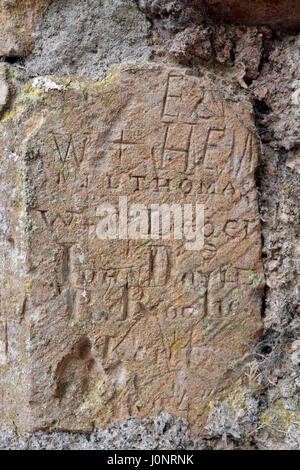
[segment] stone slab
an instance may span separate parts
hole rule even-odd
[[[251,107],[226,101],[214,84],[193,76],[187,70],[147,64],[138,66],[122,66],[97,83],[75,77],[58,78],[40,77],[24,85],[0,119],[1,177],[0,182],[1,200],[1,312],[0,316],[1,418],[22,431],[43,429],[52,430],[91,431],[94,427],[104,427],[115,420],[121,422],[130,416],[141,419],[165,412],[188,420],[194,434],[203,434],[211,400],[228,393],[240,376],[243,360],[249,353],[261,329],[261,304],[263,284],[260,225],[254,176],[258,157]],[[204,248],[199,250],[187,250],[183,239],[99,239],[99,206],[110,204],[117,208],[121,197],[126,197],[128,205],[137,204],[203,204],[205,209]]]

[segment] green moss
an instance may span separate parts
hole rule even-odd
[[[247,400],[249,399],[249,395],[250,391],[247,387],[242,384],[242,379],[240,378],[236,383],[233,389],[230,394],[229,394],[225,400],[230,407],[235,411],[242,409],[246,411],[247,411]]]
[[[104,89],[110,89],[114,88],[117,83],[119,82],[120,76],[121,71],[124,69],[124,65],[122,65],[114,69],[109,73],[106,76],[103,80],[95,84],[95,88],[99,91],[101,91]]]
[[[123,65],[111,71],[104,79],[99,82],[93,82],[92,80],[68,77],[61,78],[53,76],[45,76],[45,79],[47,79],[66,90],[71,89],[78,91],[84,91],[99,94],[113,89],[120,79],[121,70],[122,71],[124,67]],[[45,87],[41,87],[33,86],[33,80],[20,87],[21,89],[17,95],[11,108],[4,113],[1,119],[2,122],[12,119],[16,119],[20,117],[28,107],[28,105],[36,103],[41,100],[51,92],[60,92],[61,90],[57,89],[46,91]],[[13,68],[10,72],[10,78],[14,79],[18,78],[18,71]]]
[[[12,67],[7,67],[7,73],[8,77],[10,80],[19,79],[20,77],[20,70],[16,67],[10,66]]]
[[[34,103],[40,100],[45,94],[45,90],[37,88],[32,86],[32,82],[29,82],[22,87],[20,92],[17,96],[13,105],[11,109],[7,110],[1,118],[1,122],[11,119],[15,119],[21,116],[29,103]]]
[[[207,405],[209,413],[213,413],[215,408],[219,408],[220,401],[225,402],[228,406],[228,412],[231,417],[235,419],[241,415],[247,414],[249,411],[249,400],[253,394],[253,390],[244,385],[243,385],[241,377],[234,384],[229,392],[225,391],[218,395],[214,397],[214,400],[211,400]]]
[[[83,401],[79,408],[77,409],[76,416],[79,417],[83,415],[93,416],[94,420],[98,415],[110,413],[111,409],[111,405],[106,397],[106,389],[103,380],[98,380],[94,385],[92,389],[84,394]]]

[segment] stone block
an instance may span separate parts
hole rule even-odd
[[[14,97],[1,117],[0,213],[1,257],[0,368],[1,419],[23,431],[48,430],[90,431],[95,427],[104,427],[115,420],[122,422],[129,416],[140,418],[159,415],[163,411],[188,420],[194,434],[203,434],[210,401],[229,391],[239,376],[239,365],[250,351],[261,330],[261,304],[263,281],[261,254],[261,234],[254,175],[259,155],[251,109],[225,100],[214,84],[195,77],[183,69],[146,64],[116,68],[100,83],[77,77],[39,77],[25,84]],[[181,238],[172,235],[175,224],[171,214],[171,238],[163,228],[154,234],[152,206],[158,211],[163,204],[184,211],[186,205],[204,205],[204,247],[188,249],[186,235]],[[140,228],[141,237],[134,238],[145,207],[147,229]],[[105,219],[111,237],[102,238]],[[109,221],[103,207],[112,212]],[[134,204],[141,204],[139,212]]]

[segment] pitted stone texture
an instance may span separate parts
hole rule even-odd
[[[35,30],[35,24],[36,18],[44,12],[51,0],[0,0],[0,56],[25,56],[32,50],[34,43],[33,34]]]
[[[25,433],[19,435],[13,430],[0,431],[0,450],[7,450],[68,450],[131,450],[135,449],[142,450],[167,449],[194,449],[201,450],[205,448],[205,442],[200,438],[192,439],[187,421],[180,418],[175,418],[165,413],[161,413],[158,417],[151,419],[138,420],[130,417],[121,424],[114,423],[105,429],[95,429],[91,434],[87,434],[64,432],[55,432],[49,433],[45,432]]]
[[[2,263],[1,278],[1,370],[2,416],[25,431],[38,429],[88,431],[131,416],[140,419],[166,412],[187,420],[195,434],[203,434],[210,401],[227,393],[237,380],[239,366],[251,348],[261,329],[260,311],[263,282],[260,231],[254,175],[257,162],[257,143],[252,131],[253,117],[249,109],[227,103],[212,84],[192,76],[183,69],[171,69],[159,66],[124,66],[97,83],[71,78],[38,80],[24,87],[2,119],[1,164]],[[105,202],[118,208],[119,197],[128,198],[128,209],[133,203],[152,204],[205,204],[205,244],[202,250],[187,251],[184,240],[151,239],[137,240],[102,240],[98,239],[100,218],[98,208]]]
[[[261,25],[265,25],[273,29],[279,29],[296,31],[299,27],[300,23],[300,8],[298,0],[199,0],[138,0],[140,8],[152,18],[160,30],[167,32],[172,32],[177,31],[193,24],[229,24],[253,26]]]
[[[148,42],[150,23],[145,16],[138,8],[135,0],[63,0],[53,0],[45,15],[41,17],[37,23],[35,44],[35,48],[26,62],[27,71],[33,76],[47,74],[63,75],[72,74],[87,75],[97,80],[103,77],[110,66],[119,64],[127,61],[133,63],[148,60],[151,54],[151,49]]]

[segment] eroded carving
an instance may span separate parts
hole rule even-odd
[[[260,232],[254,179],[257,151],[255,138],[237,114],[213,87],[190,75],[156,66],[144,66],[122,71],[114,87],[102,90],[89,84],[88,92],[67,88],[67,97],[59,90],[52,91],[45,104],[31,110],[31,120],[55,100],[56,116],[49,113],[35,134],[23,135],[20,140],[37,149],[34,157],[25,161],[34,186],[33,202],[28,212],[29,222],[26,235],[28,271],[23,276],[27,300],[22,314],[23,322],[29,321],[32,346],[30,354],[32,388],[28,393],[32,423],[28,426],[47,426],[75,430],[88,430],[131,415],[141,418],[164,410],[174,415],[188,418],[195,433],[202,433],[209,401],[235,380],[228,365],[246,354],[260,327],[260,304],[262,281],[262,267],[260,257]],[[119,198],[126,196],[129,204],[144,204],[151,223],[150,205],[179,205],[202,203],[205,209],[204,249],[191,251],[186,250],[184,240],[176,237],[167,238],[162,227],[154,234],[150,222],[146,238],[133,240],[125,236],[99,240],[97,229],[100,217],[98,206],[109,203],[119,211]],[[0,363],[6,361],[5,329],[1,328]],[[244,119],[252,120],[246,111]],[[171,214],[170,227],[175,227]]]

